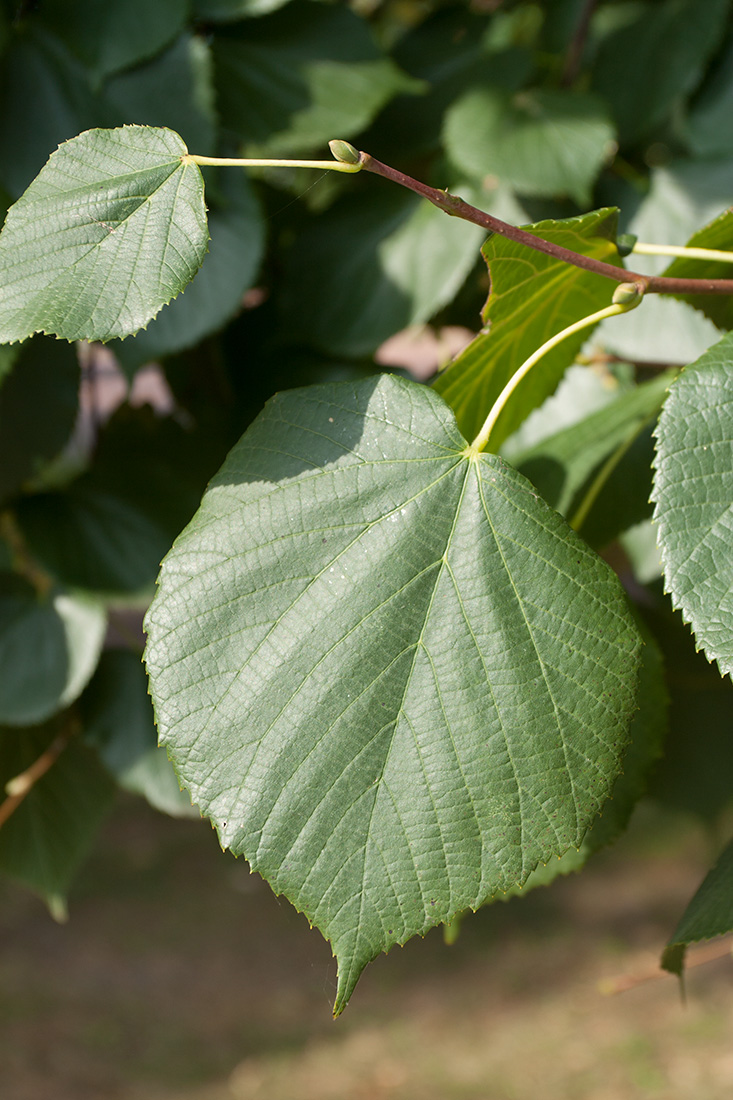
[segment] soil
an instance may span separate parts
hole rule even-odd
[[[645,982],[618,996],[602,995],[598,983],[653,967],[687,900],[704,873],[709,855],[702,835],[691,822],[644,814],[617,848],[600,856],[582,873],[521,898],[487,907],[465,922],[456,944],[446,947],[439,929],[380,959],[367,970],[342,1018],[331,1020],[336,970],[327,944],[284,899],[277,899],[246,864],[220,852],[208,825],[159,817],[137,803],[125,802],[109,823],[72,896],[70,923],[56,926],[36,898],[7,884],[0,893],[0,1091],[4,1100],[528,1100],[727,1100],[733,1095],[733,965],[729,957],[688,972],[686,1003],[673,977]]]

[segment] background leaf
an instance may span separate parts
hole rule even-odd
[[[25,481],[39,471],[45,461],[56,457],[72,433],[78,412],[80,369],[75,349],[64,344],[38,337],[20,348],[0,389],[0,500],[17,491]]]
[[[669,115],[675,104],[696,87],[702,77],[706,63],[723,37],[730,8],[727,0],[710,0],[705,6],[705,18],[700,18],[700,5],[694,0],[668,0],[664,4],[653,2],[626,6],[631,18],[601,42],[593,68],[592,87],[610,104],[622,143],[635,143],[646,137]]]
[[[0,663],[3,673],[0,683],[0,723],[8,725],[30,725],[42,722],[75,700],[89,681],[97,662],[104,638],[106,619],[103,607],[96,602],[60,591],[53,592],[44,598],[37,596],[29,584],[16,575],[0,573]]]
[[[79,866],[95,841],[100,824],[112,805],[115,789],[93,753],[73,737],[47,772],[37,782],[0,830],[0,872],[27,885],[44,899],[55,919],[66,919],[66,895]],[[38,759],[60,730],[56,724],[36,729],[20,730],[0,727],[0,786],[23,771]]]
[[[507,381],[541,344],[568,325],[610,304],[614,286],[610,280],[567,264],[494,234],[481,249],[490,269],[491,291],[484,313],[485,329],[433,384],[454,411],[462,433],[473,440]],[[492,436],[498,447],[543,400],[552,393],[587,336],[589,330],[572,337],[544,357],[541,367],[526,376],[503,411]],[[586,255],[619,264],[616,246],[616,210],[601,210],[581,217],[535,224],[526,228],[535,235]]]
[[[109,131],[88,131],[59,148],[27,191],[9,211],[0,239],[0,341],[13,343],[41,330],[66,339],[104,340],[136,332],[189,283],[202,263],[208,242],[202,180],[198,166],[180,161],[188,150],[172,130],[128,127]]]
[[[347,197],[309,225],[293,242],[283,294],[283,311],[297,327],[299,338],[332,355],[368,355],[397,330],[426,321],[454,296],[473,267],[485,232],[479,227],[446,218],[444,213],[416,196],[396,189],[386,195],[379,186],[362,194]]]
[[[218,31],[213,44],[219,110],[223,125],[243,140],[276,154],[306,151],[324,144],[334,136],[348,138],[362,130],[395,93],[416,88],[416,83],[404,74],[379,50],[364,20],[344,7],[303,2],[236,28]]]
[[[520,882],[539,864],[579,843],[615,780],[633,706],[638,637],[616,578],[515,471],[493,454],[471,459],[447,406],[428,388],[384,375],[378,380],[288,392],[271,401],[234,450],[208,490],[201,509],[163,564],[159,591],[147,618],[147,661],[160,736],[193,799],[216,825],[221,840],[288,896],[331,941],[340,962],[336,1012],[342,1010],[365,964],[379,953]]]
[[[127,0],[101,5],[95,0],[75,0],[71,5],[62,0],[43,0],[42,19],[55,31],[78,56],[96,77],[103,77],[150,58],[164,48],[180,33],[186,20],[188,5],[187,0]]]
[[[653,497],[666,585],[674,604],[692,626],[699,645],[724,673],[733,671],[733,554],[731,550],[731,526],[733,522],[733,424],[730,376],[733,365],[733,335],[727,335],[695,363],[685,369],[672,386],[658,424]]]
[[[663,954],[661,965],[667,970],[676,974],[682,973],[686,948],[689,944],[733,931],[733,842],[724,850],[715,866],[708,874],[691,900]]]
[[[602,100],[595,97],[562,90],[525,89],[512,93],[488,87],[470,89],[452,104],[445,117],[444,140],[448,155],[460,171],[477,180],[491,175],[514,187],[522,195],[560,196],[569,195],[580,205],[589,204],[592,184],[613,148],[614,132]]]
[[[151,701],[147,689],[147,680],[140,656],[128,650],[109,650],[104,651],[94,676],[80,700],[85,742],[97,749],[100,759],[110,774],[123,789],[142,796],[155,808],[173,816],[198,818],[199,814],[180,786],[164,749],[158,746]]]

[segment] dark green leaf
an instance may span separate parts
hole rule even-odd
[[[581,318],[610,304],[614,286],[609,280],[493,234],[482,248],[491,275],[491,292],[484,313],[485,329],[436,381],[434,386],[455,412],[461,430],[468,439],[474,439],[500,392],[522,363],[550,337]],[[591,330],[585,330],[551,351],[536,370],[530,372],[516,390],[497,423],[496,436],[497,446],[552,392]],[[601,210],[578,218],[543,222],[526,228],[535,235],[598,259],[620,264],[616,249],[616,210]]]
[[[728,0],[707,0],[702,19],[699,0],[666,0],[636,5],[636,17],[605,38],[595,59],[592,86],[609,104],[618,127],[621,143],[635,143],[650,135],[671,112],[675,104],[695,89],[702,76],[707,62],[723,36],[730,8]]]
[[[114,787],[93,753],[73,737],[46,773],[36,783],[0,830],[0,871],[21,882],[40,894],[56,919],[65,919],[67,892],[80,864],[94,843],[99,827],[114,799]],[[61,731],[56,724],[31,730],[0,728],[0,787],[32,765]]]
[[[12,574],[2,574],[0,578],[0,667],[2,671],[0,682],[0,723],[15,726],[41,723],[74,701],[86,685],[96,667],[106,628],[106,617],[102,605],[77,595],[56,591],[44,597],[38,596],[28,584]]]
[[[475,87],[463,94],[450,108],[445,116],[444,141],[448,155],[461,172],[476,180],[495,175],[500,182],[513,186],[522,195],[559,196],[569,195],[581,206],[589,205],[592,184],[613,149],[614,132],[602,100],[595,97],[562,90],[528,89],[513,93],[490,87]]]
[[[229,168],[222,172],[209,204],[210,255],[186,293],[167,306],[142,332],[123,342],[110,345],[117,358],[128,372],[143,364],[188,348],[219,329],[239,311],[245,291],[252,285],[258,271],[264,245],[264,225],[260,210],[246,173]]]
[[[727,46],[715,69],[688,114],[685,126],[685,134],[689,148],[694,155],[701,158],[730,157],[733,153],[733,134],[731,134],[730,119],[733,112],[733,37],[729,36]]]
[[[469,223],[447,218],[441,210],[411,194],[397,189],[387,192],[380,188],[363,195],[348,196],[320,217],[313,219],[293,244],[284,295],[284,310],[291,323],[297,324],[298,336],[332,355],[368,356],[389,336],[409,325],[424,322],[455,295],[474,264],[485,232]]]
[[[38,472],[44,462],[55,457],[67,441],[73,430],[78,411],[79,379],[80,371],[75,349],[66,344],[38,337],[20,348],[10,364],[12,368],[0,389],[0,500],[19,489],[23,482]],[[9,358],[8,351],[4,347],[5,357]]]
[[[96,748],[106,769],[123,789],[142,796],[155,808],[173,816],[199,816],[187,795],[182,792],[164,749],[158,747],[152,707],[147,688],[147,681],[140,657],[128,650],[107,650],[102,656],[96,672],[80,701],[85,741]]]
[[[34,25],[15,36],[5,57],[0,75],[0,178],[5,188],[15,197],[19,196],[42,168],[48,157],[58,144],[90,127],[111,124],[103,105],[94,96],[86,71],[57,38]]]
[[[196,165],[181,161],[187,150],[178,135],[168,130],[131,126],[108,131],[92,130],[66,143],[55,152],[34,182],[10,210],[0,238],[0,342],[15,342],[41,330],[68,340],[121,338],[139,330],[191,281],[203,261],[208,240],[201,174]]]
[[[103,433],[93,468],[62,491],[35,494],[18,501],[16,512],[18,524],[33,554],[56,579],[69,586],[105,593],[145,591],[152,586],[161,559],[197,507],[207,480],[225,453],[226,440],[210,439],[198,432],[186,430],[174,421],[156,416],[149,407],[134,410],[122,406]]]
[[[691,900],[682,917],[662,956],[661,965],[668,971],[680,975],[683,969],[686,949],[689,944],[733,931],[733,842],[726,848]]]
[[[733,549],[731,543],[731,526],[733,522],[733,422],[730,378],[733,367],[733,334],[729,334],[681,374],[672,386],[658,425],[653,497],[666,585],[674,604],[692,626],[697,642],[710,660],[716,660],[722,672],[733,672]]]
[[[181,32],[187,17],[188,0],[126,0],[119,2],[99,4],[99,0],[75,0],[71,5],[65,0],[43,0],[42,18],[66,43],[96,77],[102,77],[151,58],[173,40]]]
[[[275,153],[291,153],[319,146],[336,137],[348,138],[363,129],[394,94],[414,88],[416,83],[404,74],[377,48],[366,22],[344,7],[313,3],[302,3],[216,35],[213,46],[219,109],[223,124],[243,139]]]
[[[200,155],[210,155],[215,152],[216,124],[212,70],[208,47],[201,39],[188,34],[182,34],[172,47],[146,64],[112,78],[104,86],[105,99],[117,113],[119,122],[168,127],[179,134],[189,149]]]
[[[340,963],[336,1013],[344,1007],[363,967],[377,954],[526,879],[535,866],[579,844],[616,778],[634,703],[639,638],[615,575],[501,458],[469,451],[450,411],[430,389],[390,376],[291,392],[274,397],[231,454],[204,497],[202,508],[166,559],[148,620],[147,662],[159,730],[180,777],[229,847],[289,898],[331,940]]]

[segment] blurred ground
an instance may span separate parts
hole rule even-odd
[[[0,891],[0,1094],[4,1100],[453,1100],[729,1100],[733,1093],[733,964],[729,958],[690,971],[684,1006],[675,980],[664,977],[612,998],[598,993],[598,982],[651,965],[706,868],[705,840],[687,821],[642,817],[625,840],[579,875],[513,901],[490,906],[465,923],[457,944],[446,948],[438,930],[370,966],[345,1013],[335,1024],[330,1018],[336,969],[323,938],[240,862],[220,852],[208,825],[160,818],[137,803],[126,802],[110,822],[72,897],[70,924],[55,926],[38,901],[13,886]]]

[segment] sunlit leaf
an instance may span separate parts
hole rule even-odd
[[[0,239],[0,342],[14,342],[40,331],[71,340],[123,337],[139,330],[192,279],[204,259],[208,239],[201,173],[196,165],[181,161],[188,150],[173,131],[133,126],[107,131],[91,130],[65,143],[51,157],[35,181],[9,211]]]
[[[200,510],[167,557],[147,623],[147,662],[160,737],[192,798],[214,822],[221,840],[304,912],[332,943],[340,964],[335,1012],[343,1009],[364,966],[378,954],[524,880],[536,866],[580,843],[617,777],[633,708],[639,638],[615,575],[536,494],[529,483],[497,456],[470,453],[446,404],[429,389],[388,375],[375,380],[291,391],[273,399],[231,453],[207,492]]]

